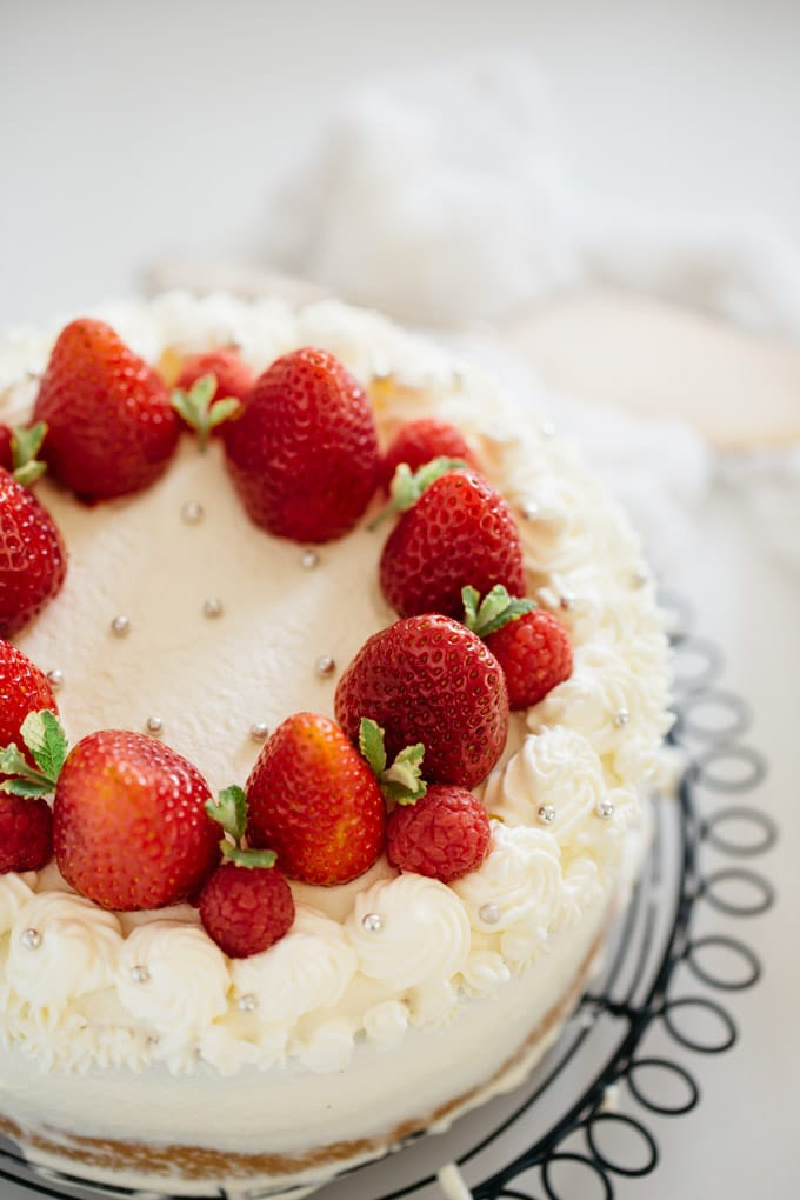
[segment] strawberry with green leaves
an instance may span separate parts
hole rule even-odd
[[[284,937],[294,922],[295,908],[292,893],[284,875],[275,865],[276,857],[274,851],[248,849],[244,841],[248,818],[246,794],[241,788],[233,786],[223,790],[216,802],[210,800],[205,804],[208,815],[220,825],[225,835],[220,844],[223,860],[207,880],[199,896],[200,919],[207,933],[226,955],[232,958],[245,958],[264,951]]]
[[[485,592],[499,582],[514,596],[524,595],[526,583],[521,539],[517,522],[505,498],[475,471],[454,464],[449,459],[436,459],[414,474],[399,467],[392,485],[393,508],[402,514],[387,540],[381,555],[379,573],[381,590],[389,605],[403,618],[432,611],[458,618],[462,614],[461,588],[470,584]]]
[[[419,778],[422,746],[399,746],[395,761],[388,767],[381,729],[356,723],[355,743],[360,742],[369,760],[352,744],[339,726],[327,716],[300,712],[289,717],[278,727],[263,748],[246,784],[249,813],[247,832],[249,845],[274,849],[287,876],[310,884],[329,886],[346,883],[364,873],[375,863],[385,845],[386,813],[385,794],[395,800],[406,794],[423,795],[424,787]]]
[[[385,729],[387,753],[394,755],[407,746],[419,743],[425,746],[425,773],[429,782],[455,784],[469,789],[482,780],[497,762],[505,744],[508,726],[508,702],[503,669],[481,640],[460,622],[434,612],[401,620],[372,636],[355,656],[338,682],[334,700],[336,719],[354,744],[358,744],[362,717],[368,717]]]
[[[37,711],[30,710],[20,723],[13,738],[0,752],[0,873],[40,870],[50,862],[53,856],[53,822],[51,810],[44,797],[52,793],[66,753],[66,741],[55,714],[49,710]],[[7,740],[8,726],[16,724],[16,717],[3,712],[2,739]],[[45,690],[34,677],[35,692],[43,694]],[[13,697],[13,706],[18,707],[19,698]]]
[[[189,427],[196,432],[201,452],[206,449],[209,437],[227,421],[239,415],[242,408],[242,401],[236,396],[230,395],[220,387],[217,377],[212,370],[195,379],[190,385],[179,386],[173,391],[172,402],[175,409]]]
[[[46,464],[37,458],[47,431],[46,423],[39,422],[30,426],[11,426],[0,423],[0,466],[11,474],[17,482],[28,488],[47,471]]]
[[[462,591],[466,626],[483,639],[502,667],[505,675],[510,709],[514,711],[525,709],[539,703],[555,687],[572,675],[572,648],[567,630],[555,616],[541,609],[532,600],[511,598],[503,586],[496,586],[481,600],[477,589],[467,586]]]
[[[58,335],[42,378],[34,408],[34,420],[47,422],[48,429],[43,452],[52,477],[86,501],[92,503],[136,492],[152,484],[165,469],[176,449],[181,426],[162,377],[140,357],[134,353],[108,324],[88,317],[71,321]]]
[[[453,425],[435,418],[420,418],[403,423],[396,431],[381,461],[380,474],[381,485],[385,491],[389,491],[397,468],[403,463],[412,475],[432,460],[444,457],[457,461],[462,465],[477,468],[474,456],[462,433]]]

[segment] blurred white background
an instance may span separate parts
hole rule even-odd
[[[758,213],[800,239],[800,5],[794,0],[550,0],[404,0],[400,5],[377,0],[144,0],[126,5],[93,0],[0,0],[0,325],[37,320],[138,290],[146,267],[166,254],[242,258],[267,240],[270,200],[288,173],[312,150],[327,113],[356,80],[489,51],[521,50],[535,57],[549,76],[569,156],[590,194],[676,219],[703,213]],[[733,1054],[694,1064],[703,1086],[703,1104],[692,1116],[659,1125],[663,1162],[654,1176],[621,1185],[620,1196],[650,1200],[723,1196],[728,1200],[788,1200],[798,1194],[794,1075],[798,1062],[797,873],[788,834],[794,815],[800,755],[795,727],[800,669],[796,575],[769,557],[723,487],[712,496],[670,584],[692,597],[701,629],[719,641],[728,662],[727,685],[749,699],[757,714],[753,738],[773,765],[768,805],[784,824],[784,842],[770,861],[783,898],[774,914],[746,930],[767,963],[766,982],[733,1002],[743,1041]]]

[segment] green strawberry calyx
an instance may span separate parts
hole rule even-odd
[[[205,806],[207,814],[221,826],[225,835],[219,844],[223,854],[227,860],[248,868],[268,868],[274,866],[277,856],[272,850],[252,850],[245,846],[245,835],[247,823],[247,795],[241,787],[233,785],[222,790],[217,800],[209,799]]]
[[[362,717],[360,722],[359,747],[362,754],[374,772],[384,797],[395,804],[412,805],[424,796],[428,786],[421,776],[421,764],[426,750],[422,742],[406,747],[399,752],[391,765],[387,765],[388,761],[385,746],[385,730],[371,719]]]
[[[46,464],[37,458],[47,432],[48,427],[45,422],[38,422],[30,427],[17,426],[12,429],[11,448],[13,460],[13,475],[16,481],[28,488],[48,470]]]
[[[172,405],[176,410],[197,434],[201,452],[206,449],[211,431],[220,424],[238,414],[242,406],[240,400],[234,397],[213,399],[217,388],[217,377],[212,371],[198,378],[188,392],[180,389],[175,389],[172,394]]]
[[[479,637],[484,638],[538,607],[531,599],[511,597],[503,585],[495,585],[481,601],[479,592],[472,586],[462,588],[461,596],[465,607],[465,625]]]
[[[426,463],[413,473],[407,463],[401,463],[397,466],[390,487],[390,502],[370,523],[369,528],[374,529],[387,517],[396,513],[403,513],[413,507],[427,489],[444,474],[453,470],[466,468],[468,464],[462,459],[439,456]]]
[[[68,744],[63,728],[54,713],[48,710],[28,713],[19,729],[25,746],[35,761],[36,767],[31,767],[25,756],[14,743],[0,750],[0,773],[11,777],[0,782],[0,791],[16,796],[34,799],[53,793],[60,773],[67,756]]]

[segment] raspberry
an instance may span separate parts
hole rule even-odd
[[[201,892],[199,905],[201,921],[208,934],[226,955],[232,958],[243,958],[263,952],[285,935],[293,924],[295,912],[292,892],[283,874],[275,867],[248,867],[225,861],[214,871]]]
[[[39,870],[46,866],[53,857],[52,814],[47,801],[0,794],[0,873]]]
[[[412,806],[397,806],[391,814],[388,825],[387,857],[390,863],[401,870],[418,873],[448,883],[478,868],[488,854],[491,834],[488,816],[482,804],[471,792],[456,786],[432,785],[421,800]]]
[[[572,672],[572,649],[567,631],[557,618],[542,609],[537,609],[519,617],[485,638],[485,643],[500,663],[505,673],[510,709],[515,711],[537,704],[557,685],[569,678]]]
[[[475,467],[474,458],[461,432],[453,426],[445,422],[431,418],[423,418],[403,424],[397,431],[381,461],[379,478],[381,486],[388,491],[397,466],[405,462],[413,473],[431,460],[441,456],[453,459],[460,459]]]

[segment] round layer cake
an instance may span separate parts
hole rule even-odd
[[[215,1193],[221,1184],[299,1196],[420,1131],[445,1128],[458,1113],[517,1083],[546,1050],[579,997],[618,906],[639,834],[641,798],[658,771],[662,739],[669,725],[667,646],[648,570],[627,519],[572,451],[476,370],[375,316],[326,301],[305,308],[170,295],[148,305],[124,305],[101,313],[132,348],[154,364],[232,342],[256,372],[298,346],[330,349],[367,388],[383,442],[407,419],[432,415],[460,428],[484,476],[508,499],[521,527],[528,595],[561,616],[572,639],[574,670],[540,704],[511,716],[504,755],[475,791],[490,813],[492,841],[483,865],[451,884],[391,867],[383,854],[367,873],[340,887],[291,883],[297,912],[290,933],[262,954],[230,960],[207,935],[190,904],[134,913],[106,911],[73,891],[52,864],[38,873],[0,875],[0,1126],[34,1163],[89,1178],[164,1192]],[[60,713],[71,742],[103,727],[153,732],[198,767],[214,790],[244,781],[259,753],[259,740],[294,711],[333,715],[335,682],[369,637],[395,620],[378,587],[378,563],[387,531],[362,520],[348,535],[314,548],[271,536],[248,521],[230,484],[219,443],[202,455],[188,435],[165,474],[143,493],[88,508],[44,478],[35,487],[63,533],[70,558],[65,588],[14,641],[44,672],[58,672]],[[0,345],[1,418],[26,418],[58,329],[47,333],[15,332]]]

